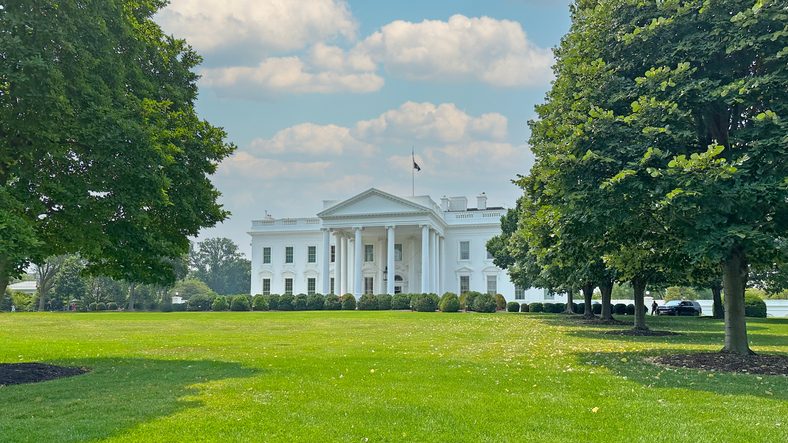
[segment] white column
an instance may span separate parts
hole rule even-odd
[[[342,260],[344,257],[342,250],[342,238],[340,232],[334,230],[335,244],[335,253],[334,282],[334,293],[338,295],[342,295],[342,286],[343,282],[342,275]]]
[[[439,239],[439,244],[438,253],[439,257],[438,262],[438,280],[439,292],[441,293],[445,292],[444,285],[444,267],[443,263],[445,259],[445,239],[442,235]]]
[[[322,268],[322,294],[328,294],[329,288],[329,273],[330,251],[330,234],[327,228],[322,228],[323,240]]]
[[[360,227],[355,227],[355,236],[354,243],[355,241],[354,264],[354,294],[357,298],[360,297],[363,291],[362,276],[362,264],[363,260],[362,251],[362,232]]]
[[[349,242],[347,238],[343,234],[342,241],[343,255],[342,272],[342,282],[343,280],[342,294],[348,293],[349,283],[348,275],[349,275],[348,269],[348,265],[350,261],[349,254]]]
[[[430,264],[429,257],[430,229],[428,225],[422,225],[421,228],[421,268],[422,272],[421,279],[421,293],[425,293],[429,292],[429,272]]]
[[[432,231],[431,242],[431,271],[430,275],[431,279],[431,292],[438,293],[438,235],[437,231]]]
[[[386,252],[387,258],[386,262],[387,264],[387,273],[386,277],[387,279],[386,294],[394,294],[395,262],[395,230],[394,226],[386,226],[387,234],[387,248]]]

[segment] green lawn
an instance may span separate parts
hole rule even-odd
[[[350,441],[691,441],[788,442],[788,377],[722,374],[688,370],[666,370],[643,361],[650,355],[691,350],[710,351],[722,347],[722,323],[710,319],[649,317],[651,327],[686,333],[678,337],[625,337],[600,335],[607,327],[576,324],[553,314],[458,314],[395,312],[315,312],[229,313],[30,313],[0,314],[0,362],[40,361],[93,368],[89,374],[42,383],[0,387],[0,441]],[[757,352],[788,353],[788,319],[752,320],[748,324],[753,347]]]

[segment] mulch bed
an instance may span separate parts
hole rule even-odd
[[[712,353],[680,354],[659,356],[652,359],[655,363],[669,366],[714,371],[769,375],[779,375],[788,376],[788,356],[778,355],[756,355],[744,356],[722,352]]]
[[[627,329],[623,330],[613,330],[604,332],[604,334],[610,335],[629,336],[673,336],[682,335],[682,334],[670,331],[656,330],[652,330]]]
[[[38,363],[0,363],[0,386],[40,382],[64,377],[68,377],[82,374],[88,372],[87,368],[67,367]]]

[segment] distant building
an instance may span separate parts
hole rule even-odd
[[[313,218],[267,218],[252,221],[252,267],[251,294],[320,293],[352,293],[357,297],[365,293],[432,293],[476,291],[502,294],[508,300],[543,300],[544,290],[515,288],[505,271],[494,265],[492,257],[486,250],[486,242],[501,232],[500,219],[506,212],[505,207],[487,207],[487,196],[483,193],[477,197],[477,207],[469,208],[465,197],[442,198],[439,205],[428,196],[400,197],[373,188],[342,201],[324,201],[324,209]]]
[[[35,294],[37,290],[37,282],[34,280],[30,281],[24,281],[8,285],[8,290],[15,292],[29,294]]]

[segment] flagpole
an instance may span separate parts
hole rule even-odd
[[[412,147],[412,161],[411,168],[410,168],[412,172],[412,197],[415,197],[415,166],[414,168],[415,162],[415,154],[413,146]]]

